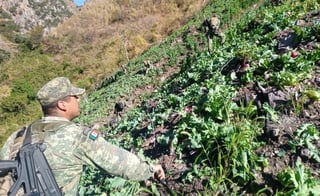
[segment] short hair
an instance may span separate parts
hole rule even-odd
[[[46,105],[41,105],[42,111],[44,115],[49,115],[55,113],[55,111],[57,108],[58,102],[61,101],[68,101],[70,100],[70,96],[66,96],[68,97],[65,97],[61,99],[58,100]]]

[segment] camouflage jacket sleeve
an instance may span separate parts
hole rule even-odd
[[[4,144],[0,152],[0,160],[9,160],[10,158],[11,147],[13,144],[17,134],[19,130],[11,134]]]
[[[136,155],[125,150],[108,142],[100,135],[99,131],[94,130],[90,130],[87,134],[83,134],[81,140],[78,145],[75,152],[80,159],[84,160],[88,163],[90,163],[103,169],[112,175],[120,176],[129,179],[134,180],[141,181],[145,180],[149,178],[153,175],[152,167],[148,164],[140,159]]]

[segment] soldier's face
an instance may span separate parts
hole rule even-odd
[[[70,96],[67,104],[68,104],[67,106],[68,110],[67,108],[68,115],[70,119],[70,120],[80,115],[81,110],[80,107],[80,97],[78,96]]]
[[[214,28],[218,27],[219,23],[219,19],[216,17],[212,17],[210,20],[210,24],[212,28]]]

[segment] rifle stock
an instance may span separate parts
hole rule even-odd
[[[2,177],[8,174],[8,172],[13,170],[17,168],[18,166],[18,162],[15,160],[0,160],[0,176]]]

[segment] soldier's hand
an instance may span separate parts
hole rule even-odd
[[[153,165],[154,173],[154,178],[160,180],[160,181],[165,180],[165,173],[161,165]]]

